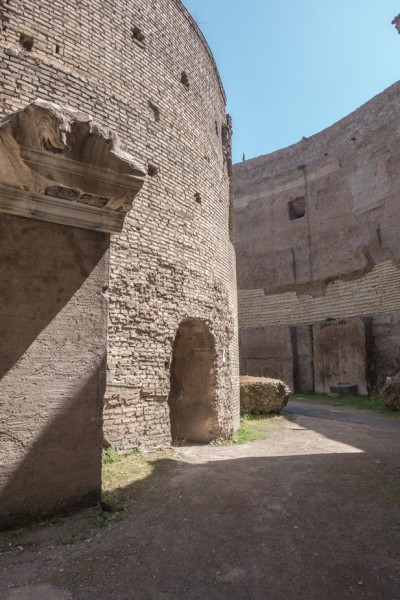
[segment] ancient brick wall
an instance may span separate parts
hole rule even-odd
[[[0,116],[22,107],[39,97],[86,111],[102,124],[118,132],[125,147],[148,167],[149,174],[120,235],[112,240],[108,350],[108,384],[106,396],[105,429],[114,446],[122,450],[148,443],[164,443],[170,440],[168,400],[173,343],[180,323],[187,318],[198,318],[205,322],[215,340],[216,405],[221,432],[229,433],[237,426],[239,416],[235,257],[229,234],[229,214],[230,204],[226,131],[225,96],[211,53],[197,26],[179,0],[100,0],[84,1],[0,0]]]
[[[269,374],[273,364],[274,371],[283,373],[295,389],[329,391],[328,381],[353,378],[363,394],[374,389],[399,366],[398,322],[400,307],[400,244],[399,240],[400,158],[399,142],[400,128],[400,84],[396,84],[346,118],[324,131],[291,147],[234,166],[239,303],[239,321],[241,332],[241,369],[250,374]],[[331,365],[325,344],[320,345],[317,340],[322,325],[335,323],[342,333],[332,337]],[[334,352],[341,348],[341,361],[336,360]],[[259,339],[259,348],[254,347],[254,335]],[[388,323],[385,342],[383,322]],[[301,351],[297,348],[300,334],[302,342]],[[350,347],[356,337],[357,349]],[[269,340],[261,342],[265,334]]]

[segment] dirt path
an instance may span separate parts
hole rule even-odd
[[[0,598],[6,600],[154,600],[162,599],[307,600],[400,600],[400,496],[399,491],[400,434],[395,428],[297,415],[294,421],[285,421],[280,429],[267,439],[239,446],[193,447],[179,451],[185,456],[158,460],[151,476],[125,490],[131,502],[122,520],[90,531],[89,539],[65,546],[59,541],[73,528],[86,523],[89,513],[68,519],[65,523],[40,531],[14,543],[0,555]]]
[[[289,414],[306,416],[323,419],[333,420],[350,423],[369,425],[377,427],[400,429],[400,420],[397,414],[390,416],[386,414],[380,414],[372,411],[338,405],[319,405],[315,403],[308,403],[305,401],[299,401],[291,400],[285,409],[285,413]]]

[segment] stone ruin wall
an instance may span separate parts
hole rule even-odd
[[[400,84],[395,84],[350,115],[326,130],[285,149],[234,166],[236,218],[236,243],[238,270],[241,372],[256,375],[273,375],[281,378],[298,391],[329,392],[330,385],[340,383],[357,383],[361,394],[375,393],[389,376],[400,370],[400,240],[399,236],[400,164]]]
[[[170,442],[168,407],[169,379],[173,343],[180,322],[189,317],[201,318],[208,326],[215,340],[217,355],[214,366],[216,378],[216,399],[221,432],[230,433],[238,424],[239,416],[235,257],[228,229],[230,201],[228,172],[229,160],[227,144],[222,142],[229,126],[225,112],[225,96],[211,53],[197,26],[179,0],[132,0],[53,1],[46,4],[40,0],[0,0],[0,117],[23,107],[38,97],[85,111],[100,123],[117,131],[124,146],[143,164],[148,165],[149,174],[120,235],[112,238],[110,263],[111,277],[109,290],[108,373],[105,414],[105,432],[115,448],[125,450],[142,444]]]

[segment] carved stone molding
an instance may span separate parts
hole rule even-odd
[[[111,130],[93,123],[92,117],[82,112],[41,100],[36,100],[25,108],[0,120],[0,211],[16,215],[111,233],[119,232],[122,228],[126,213],[131,209],[134,198],[142,187],[146,173],[143,167],[135,161],[133,157],[121,148],[117,135]]]

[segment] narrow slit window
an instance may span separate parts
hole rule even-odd
[[[156,105],[150,100],[149,99],[148,105],[150,109],[153,113],[155,121],[160,121],[160,110],[157,105]]]
[[[187,74],[184,70],[181,74],[181,80],[180,80],[183,86],[187,89],[191,88],[190,87],[189,79]]]

